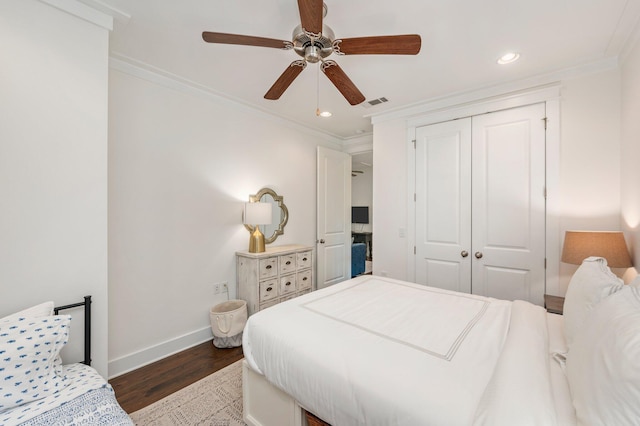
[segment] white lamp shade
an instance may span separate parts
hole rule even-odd
[[[252,203],[245,203],[243,219],[243,223],[249,225],[266,225],[272,223],[272,205],[269,203],[254,202]]]

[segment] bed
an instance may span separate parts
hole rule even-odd
[[[112,387],[91,366],[91,296],[86,296],[82,302],[57,307],[51,302],[46,302],[5,317],[0,318],[0,425],[133,425],[132,421],[117,402]],[[84,308],[84,359],[81,363],[63,364],[59,351],[68,343],[72,317],[59,312],[80,307]]]
[[[251,316],[243,332],[243,397],[245,422],[251,426],[304,425],[307,411],[330,425],[530,425],[632,424],[640,418],[640,337],[640,283],[626,286],[610,272],[603,258],[588,258],[576,272],[567,291],[564,316],[547,313],[543,308],[523,301],[507,301],[453,292],[377,276],[361,276],[280,304]],[[624,325],[627,329],[628,341],[610,341]],[[612,358],[620,369],[611,368]]]

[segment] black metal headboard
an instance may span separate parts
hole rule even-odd
[[[57,316],[60,311],[83,306],[84,308],[84,360],[81,362],[86,365],[91,365],[91,300],[91,296],[84,296],[84,301],[72,304],[62,306],[58,307],[54,307],[54,312]]]

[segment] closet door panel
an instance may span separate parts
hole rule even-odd
[[[522,269],[510,268],[489,265],[485,265],[482,271],[483,275],[478,281],[484,284],[486,294],[500,294],[502,299],[511,300],[527,300],[531,297],[530,290],[530,279],[531,275],[530,271]]]
[[[472,165],[472,207],[473,211],[472,236],[474,256],[472,260],[473,293],[504,299],[522,299],[541,304],[544,296],[545,208],[544,190],[545,184],[545,160],[544,103],[474,117],[472,125],[473,154]]]
[[[470,200],[471,182],[471,119],[463,119],[452,122],[443,123],[422,127],[416,130],[416,282],[436,287],[469,293],[471,289],[471,275],[469,251],[471,247],[471,204]]]
[[[530,144],[528,120],[484,127],[484,136],[478,143],[479,150],[484,150],[484,164],[480,161],[478,174],[485,174],[475,180],[479,204],[483,205],[484,209],[486,246],[498,248],[502,247],[526,249],[530,246],[530,198],[531,165],[529,159]]]

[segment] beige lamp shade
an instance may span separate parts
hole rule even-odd
[[[609,267],[616,268],[627,268],[632,266],[632,264],[625,240],[622,232],[575,231],[566,231],[561,261],[566,263],[579,265],[585,259],[591,256],[602,257],[606,259]]]

